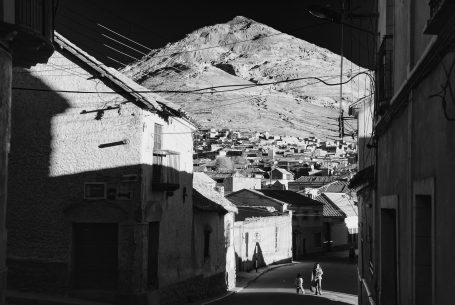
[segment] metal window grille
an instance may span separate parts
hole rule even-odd
[[[378,52],[378,60],[376,70],[376,90],[377,104],[378,114],[382,114],[388,106],[393,94],[393,35],[385,35]]]

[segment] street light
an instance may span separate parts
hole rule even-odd
[[[317,5],[312,5],[308,7],[308,12],[312,15],[320,19],[327,20],[331,22],[340,24],[357,30],[363,32],[376,36],[378,36],[378,33],[359,27],[349,23],[345,23],[342,19],[342,12],[337,11],[325,6]],[[378,13],[367,14],[369,13],[363,14],[356,14],[348,12],[349,13],[345,13],[346,17],[354,19],[355,18],[378,18]]]

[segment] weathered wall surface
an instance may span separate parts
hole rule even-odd
[[[5,266],[6,252],[6,240],[7,240],[5,227],[7,198],[7,186],[8,164],[8,154],[10,143],[10,128],[11,106],[11,76],[12,64],[11,55],[0,46],[0,303],[3,303],[5,297],[3,294],[6,283],[6,270]]]
[[[229,288],[235,287],[235,253],[233,250],[233,213],[228,213],[224,215],[220,215],[215,212],[205,212],[196,210],[194,213],[194,225],[193,252],[196,271],[195,272],[197,276],[202,275],[204,279],[211,278],[211,282],[216,278],[217,282],[212,282],[209,290],[204,286],[200,288],[205,290],[204,295],[209,296],[224,292]],[[204,248],[204,241],[205,231],[210,229],[209,255],[205,257]]]
[[[447,79],[443,66],[447,67],[455,61],[454,54],[441,54],[441,61],[435,65],[433,70],[420,81],[414,84],[409,96],[409,102],[403,111],[397,114],[384,134],[380,136],[378,144],[377,185],[377,199],[387,196],[397,196],[398,200],[397,214],[398,218],[398,260],[397,264],[399,285],[398,296],[400,304],[415,304],[414,286],[415,278],[415,253],[413,249],[416,230],[414,226],[416,222],[414,205],[416,201],[415,194],[420,192],[431,196],[433,212],[432,219],[434,248],[432,249],[435,290],[435,304],[449,304],[453,301],[450,293],[455,287],[455,267],[452,263],[453,244],[446,242],[453,239],[455,229],[451,220],[455,214],[455,208],[452,203],[453,177],[455,161],[452,155],[455,148],[455,125],[445,117],[442,99],[429,97],[440,92]],[[431,42],[436,40],[436,36],[422,34],[430,17],[429,6],[425,1],[395,1],[394,54],[394,91],[397,92],[407,80],[412,69],[418,64]],[[368,218],[363,226],[374,225],[375,239],[380,241],[379,222],[381,213],[380,204],[374,204],[375,222]],[[452,97],[447,94],[447,115],[451,118],[455,117],[455,109]],[[363,207],[365,219],[370,217],[368,208]],[[419,185],[425,180],[430,191]],[[376,258],[380,253],[379,245],[375,245]],[[381,263],[377,258],[374,262],[376,268]],[[367,233],[368,227],[363,227],[363,235]],[[455,85],[452,73],[451,86]],[[363,262],[364,269],[368,262]],[[368,249],[365,243],[364,251]]]
[[[186,280],[194,275],[192,256],[192,193],[192,132],[193,128],[185,120],[171,117],[167,121],[152,114],[146,114],[143,127],[143,144],[141,158],[143,166],[143,202],[144,218],[145,222],[154,221],[160,221],[160,233],[159,241],[160,245],[158,274],[160,288],[176,282]],[[179,180],[179,189],[170,192],[154,190],[152,184],[152,171],[149,165],[153,164],[154,123],[163,125],[162,150],[178,152],[179,166],[178,176]]]
[[[290,215],[285,215],[281,216],[273,216],[247,219],[243,221],[236,221],[234,227],[234,234],[235,250],[241,269],[247,271],[253,268],[255,259],[257,258],[259,266],[273,264],[271,263],[286,262],[292,260],[292,220]]]
[[[72,223],[119,223],[118,280],[119,293],[140,294],[147,290],[148,221],[160,221],[158,285],[166,287],[194,276],[191,251],[192,204],[192,128],[186,121],[172,117],[164,117],[139,108],[119,94],[107,94],[113,90],[102,79],[80,67],[81,63],[74,59],[65,57],[66,53],[55,52],[46,65],[38,65],[30,70],[16,70],[14,74],[14,85],[20,87],[44,88],[50,91],[42,92],[15,91],[12,124],[13,139],[10,160],[12,167],[9,184],[11,195],[9,199],[8,224],[10,236],[8,253],[12,266],[18,266],[31,259],[36,266],[35,281],[23,282],[21,278],[20,268],[11,271],[12,284],[35,286],[55,291],[69,288],[72,269]],[[154,136],[153,131],[155,122],[163,126],[163,149],[179,153],[179,188],[173,192],[153,191],[151,184]],[[108,200],[84,200],[84,182],[107,182]],[[82,94],[58,92],[58,90],[91,91],[99,93]],[[116,196],[120,192],[131,192],[130,200]],[[41,275],[50,270],[44,281]],[[48,269],[51,264],[58,267]]]
[[[224,180],[224,186],[226,195],[227,194],[231,192],[234,192],[243,189],[260,189],[261,187],[261,179],[259,178],[237,177],[229,177]]]

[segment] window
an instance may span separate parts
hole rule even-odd
[[[278,227],[275,227],[275,252],[278,252]]]
[[[155,124],[154,127],[154,150],[161,150],[162,148],[162,130],[163,126],[158,124]]]
[[[84,188],[84,199],[94,200],[101,199],[106,199],[107,196],[106,183],[102,182],[93,182],[89,183],[85,183]]]
[[[317,247],[321,247],[322,245],[322,236],[321,232],[317,232],[319,233],[314,233],[314,246]]]
[[[175,190],[179,188],[180,168],[180,155],[177,153],[166,152],[162,153],[153,153],[152,179],[153,189],[158,190],[166,190],[171,191]]]
[[[385,35],[383,39],[382,43],[379,49],[376,76],[376,98],[377,110],[379,115],[383,114],[388,106],[393,94],[393,51],[393,35]]]

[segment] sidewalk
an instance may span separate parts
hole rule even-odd
[[[227,297],[231,295],[241,291],[247,287],[261,276],[266,273],[274,269],[299,263],[297,262],[292,262],[290,263],[272,265],[266,266],[259,268],[257,274],[254,269],[249,272],[237,272],[236,279],[236,287],[228,291],[221,295],[214,297],[186,304],[188,305],[203,305],[211,303]]]

